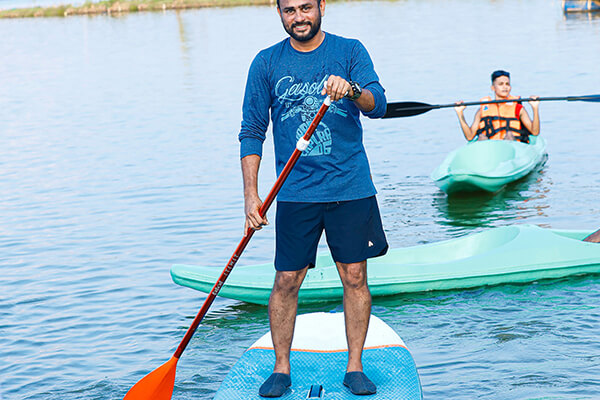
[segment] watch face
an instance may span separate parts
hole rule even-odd
[[[353,82],[350,83],[353,91],[353,95],[350,99],[353,101],[359,98],[362,93],[362,90],[358,84],[359,83]]]
[[[353,94],[351,97],[349,94],[349,90],[348,92],[344,97],[349,99],[353,101],[357,99],[361,96],[362,92],[362,89],[361,89],[359,84],[353,81],[348,81],[351,87]]]

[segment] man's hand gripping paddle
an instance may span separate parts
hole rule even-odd
[[[177,362],[190,341],[194,333],[213,302],[230,273],[255,232],[252,228],[248,228],[246,234],[242,239],[233,254],[205,301],[170,360],[144,377],[129,390],[123,400],[171,400],[175,379]],[[330,97],[327,96],[303,137],[299,139],[295,149],[258,212],[263,218],[301,154],[307,147],[313,134],[331,103]]]

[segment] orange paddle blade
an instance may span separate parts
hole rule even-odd
[[[127,393],[124,398],[124,400],[170,400],[172,396],[176,372],[176,367],[178,359],[179,358],[171,357],[171,359],[164,364],[147,375],[132,387]]]

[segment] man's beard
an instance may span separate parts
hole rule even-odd
[[[284,23],[284,28],[289,35],[294,39],[300,42],[305,42],[310,40],[315,37],[315,35],[319,32],[321,24],[321,14],[319,9],[319,15],[314,25],[308,21],[307,21],[302,24],[307,24],[311,27],[307,34],[299,35],[294,32],[294,28],[300,24],[293,24],[288,28]]]

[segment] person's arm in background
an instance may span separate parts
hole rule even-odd
[[[539,102],[540,101],[529,101],[529,103],[532,107],[533,111],[533,121],[530,119],[528,114],[524,107],[521,109],[519,117],[522,123],[532,135],[537,136],[540,132]],[[533,98],[537,98],[537,96],[530,96]]]
[[[458,102],[455,108],[463,134],[468,141],[471,141],[476,135],[477,130],[479,126],[480,118],[481,114],[479,109],[475,115],[473,123],[470,127],[468,123],[467,123],[464,115],[464,111],[466,108],[466,106],[462,105],[462,101]]]

